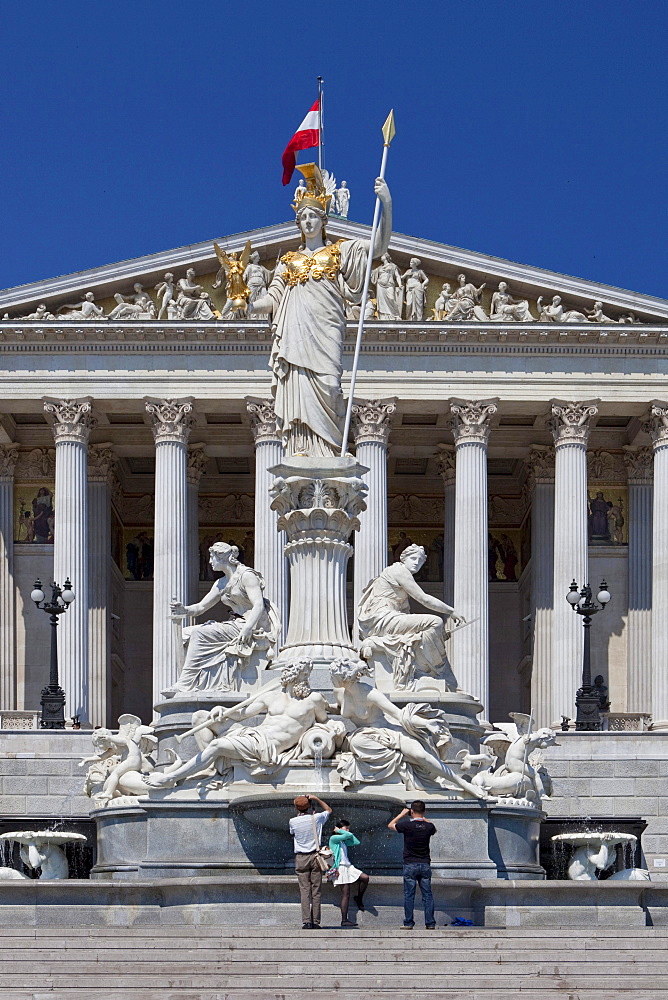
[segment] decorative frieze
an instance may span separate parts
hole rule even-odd
[[[40,480],[45,479],[52,480],[55,475],[55,448],[35,448],[28,452],[19,451],[15,472],[17,478],[23,480]]]
[[[622,481],[625,477],[624,461],[622,455],[606,451],[602,449],[596,449],[587,453],[587,468],[589,480],[608,481]]]
[[[93,445],[89,447],[88,452],[87,473],[89,482],[101,482],[106,484],[111,488],[115,475],[116,456],[111,443],[102,443],[104,444]]]
[[[188,485],[194,486],[198,486],[202,475],[206,472],[208,463],[204,444],[198,443],[189,446],[187,454],[187,467],[186,472]]]
[[[442,519],[443,503],[442,497],[428,497],[411,494],[396,494],[388,497],[388,515],[389,521],[395,524],[407,524],[414,523],[439,525]]]
[[[533,445],[526,460],[528,488],[532,489],[534,484],[539,483],[554,483],[555,475],[555,452],[553,446]]]
[[[454,484],[456,475],[456,454],[454,446],[447,444],[439,444],[437,456],[437,470],[443,481],[444,487]]]
[[[651,438],[653,445],[655,451],[668,445],[668,403],[657,400],[651,402],[649,418],[644,426]]]
[[[173,442],[181,444],[186,444],[194,422],[193,413],[193,401],[191,397],[179,399],[164,399],[146,398],[145,403],[146,411],[151,419],[151,426],[156,445],[165,442]]]
[[[356,445],[367,442],[376,442],[386,446],[388,442],[391,425],[391,419],[396,410],[396,398],[389,399],[361,401],[353,404],[352,413],[352,427],[354,439]]]
[[[450,416],[448,422],[448,428],[452,431],[456,445],[473,443],[487,445],[491,426],[491,419],[498,410],[498,398],[474,401],[452,398],[450,402]]]
[[[87,444],[91,430],[96,426],[97,421],[93,414],[92,400],[88,397],[78,399],[44,399],[44,411],[51,424],[54,437],[57,444],[61,442],[68,441]]]
[[[652,482],[653,474],[653,453],[651,448],[646,446],[627,446],[623,448],[623,459],[626,467],[628,480],[629,484],[648,484]]]
[[[262,399],[251,397],[246,397],[246,407],[255,444],[266,440],[275,441],[278,437],[273,399]]]
[[[0,480],[9,480],[13,479],[19,453],[17,445],[13,445],[0,446]]]
[[[551,416],[548,421],[548,426],[554,437],[555,447],[574,444],[586,445],[591,427],[591,418],[597,415],[599,399],[575,402],[551,399]]]

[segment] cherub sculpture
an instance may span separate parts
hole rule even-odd
[[[228,254],[215,242],[214,249],[221,265],[212,288],[221,287],[226,281],[227,287],[227,298],[221,313],[221,319],[226,319],[231,313],[241,317],[245,315],[250,294],[250,290],[244,278],[245,273],[251,256],[251,244],[248,240],[242,251]]]
[[[556,744],[556,733],[547,727],[530,732],[531,717],[520,713],[510,713],[514,723],[506,724],[496,723],[496,730],[484,737],[481,744],[482,753],[478,755],[460,752],[462,771],[469,771],[476,765],[488,763],[487,767],[474,775],[471,782],[491,794],[506,798],[525,799],[538,805],[542,799],[550,796],[552,792],[552,783],[544,764],[543,750]]]

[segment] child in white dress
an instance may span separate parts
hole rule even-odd
[[[352,885],[358,884],[358,891],[353,897],[359,911],[364,911],[363,897],[369,883],[369,876],[353,865],[348,856],[347,847],[358,846],[360,842],[356,836],[350,832],[350,822],[346,819],[340,819],[335,827],[334,833],[329,840],[329,846],[334,856],[334,865],[338,870],[338,874],[332,884],[341,887],[341,927],[357,927],[356,923],[348,919],[348,910]]]

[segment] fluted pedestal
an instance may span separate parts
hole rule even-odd
[[[0,709],[11,710],[16,708],[16,666],[15,655],[16,641],[13,554],[13,523],[14,471],[18,453],[17,445],[0,447]]]
[[[497,400],[469,401],[452,399],[450,426],[454,436],[456,452],[454,609],[456,613],[464,616],[472,624],[457,631],[453,637],[453,667],[460,687],[483,704],[485,713],[489,713],[489,630],[488,549],[487,446],[491,419],[497,409]]]
[[[346,567],[353,550],[348,540],[353,530],[359,529],[358,515],[364,508],[366,485],[361,478],[368,470],[352,458],[325,458],[291,457],[269,470],[274,476],[272,509],[279,513],[278,528],[285,531],[288,539],[285,550],[290,569],[290,609],[288,634],[276,665],[282,665],[303,658],[322,664],[338,657],[358,659],[351,640],[346,611]]]
[[[653,456],[650,447],[625,447],[625,461],[628,473],[628,510],[629,514],[628,559],[627,673],[627,711],[652,714],[651,633],[652,607],[652,515],[653,503],[652,472]]]
[[[652,724],[653,729],[668,729],[668,509],[668,402],[654,401],[651,407],[649,427],[653,445],[653,482],[652,552],[653,556],[651,642]]]
[[[552,622],[554,571],[554,452],[552,448],[535,445],[531,450],[529,460],[529,483],[531,491],[531,597],[532,619],[532,654],[531,707],[534,713],[534,720],[538,727],[548,726],[552,720]]]
[[[111,504],[110,483],[114,474],[115,456],[110,445],[91,446],[88,456],[88,533],[89,613],[88,620],[90,708],[90,721],[93,726],[106,726],[117,722],[108,718],[111,684],[110,649],[111,645],[110,626]]]
[[[439,445],[438,462],[438,470],[444,484],[444,514],[443,525],[444,529],[443,550],[443,599],[448,605],[454,606],[454,567],[455,523],[456,479],[456,460],[455,449],[452,445]]]
[[[69,576],[76,596],[66,614],[61,615],[58,631],[59,678],[66,695],[65,715],[70,718],[77,715],[82,723],[89,723],[90,717],[88,662],[89,646],[88,505],[87,448],[90,432],[96,422],[92,414],[92,403],[90,399],[74,400],[47,400],[44,404],[45,413],[51,421],[56,447],[55,476],[54,579],[61,587]]]
[[[153,691],[154,703],[161,700],[161,691],[176,682],[178,674],[177,634],[169,617],[171,599],[183,600],[189,591],[188,556],[187,440],[192,426],[192,401],[188,399],[174,400],[147,400],[146,409],[151,418],[156,448],[153,613]]]
[[[583,659],[583,625],[565,598],[573,578],[581,588],[588,581],[587,490],[587,460],[586,451],[591,419],[597,412],[597,400],[572,403],[553,399],[551,425],[555,446],[555,504],[553,547],[554,555],[553,598],[553,621],[551,722],[559,722],[562,715],[574,717],[576,691],[581,687]]]
[[[366,509],[359,514],[360,525],[355,545],[354,572],[354,639],[357,639],[357,611],[363,589],[387,566],[388,532],[387,478],[387,450],[392,416],[396,410],[396,399],[361,401],[353,405],[352,426],[358,462],[370,470],[363,476],[368,488]]]
[[[265,584],[265,596],[278,607],[282,625],[282,640],[286,637],[288,614],[288,566],[284,552],[287,539],[284,531],[277,529],[278,515],[272,508],[270,492],[274,477],[269,470],[278,465],[283,457],[283,449],[276,427],[273,401],[247,397],[246,406],[255,442],[255,512],[254,533],[255,549],[254,568],[261,573]]]
[[[199,599],[199,489],[201,477],[207,469],[207,460],[203,444],[194,444],[189,447],[187,453],[187,527],[188,549],[188,582],[186,604],[196,603]]]

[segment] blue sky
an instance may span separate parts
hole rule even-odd
[[[326,165],[352,188],[351,219],[369,223],[373,209],[372,186],[381,155],[380,128],[389,108],[394,106],[398,128],[386,174],[395,200],[395,230],[667,298],[668,274],[665,264],[668,138],[666,103],[668,5],[664,1],[573,0],[445,0],[426,2],[287,4],[258,0],[244,6],[206,0],[193,4],[139,0],[38,0],[22,6],[3,0],[0,4],[1,61],[0,232],[0,287],[7,287],[291,219],[288,191],[281,186],[281,152],[316,95],[316,76],[326,79]]]

